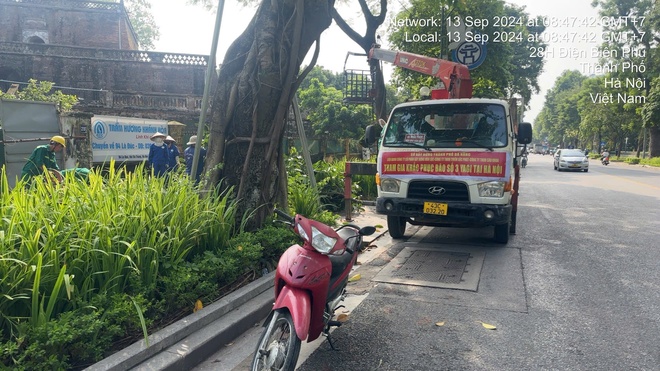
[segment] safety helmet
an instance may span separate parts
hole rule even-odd
[[[195,145],[197,140],[197,136],[196,135],[192,135],[194,136],[191,136],[188,143],[186,144],[189,145]]]
[[[50,142],[51,144],[55,144],[56,143],[62,145],[62,147],[66,147],[66,142],[64,137],[58,135],[51,137]]]

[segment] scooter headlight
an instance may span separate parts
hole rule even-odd
[[[324,234],[313,226],[311,228],[312,232],[312,236],[311,245],[319,252],[323,254],[329,254],[337,242],[337,238],[330,237]]]

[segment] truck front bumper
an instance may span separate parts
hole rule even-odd
[[[444,227],[481,227],[505,224],[509,222],[511,218],[512,207],[510,204],[506,205],[488,204],[473,204],[462,202],[447,202],[447,215],[436,215],[424,213],[424,200],[414,199],[386,198],[378,197],[376,203],[376,211],[380,214],[391,216],[405,217],[410,224],[415,225],[420,225]]]

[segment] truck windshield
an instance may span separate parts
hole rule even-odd
[[[490,148],[506,146],[508,141],[505,111],[503,105],[483,103],[431,104],[426,105],[406,106],[397,108],[392,114],[383,136],[383,145],[390,147],[409,147],[422,146],[430,148]]]

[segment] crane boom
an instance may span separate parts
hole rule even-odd
[[[369,58],[388,62],[400,67],[432,76],[438,77],[443,83],[448,93],[448,98],[472,98],[472,81],[470,77],[469,69],[465,65],[437,58],[428,57],[412,53],[382,49],[377,46],[370,50]]]

